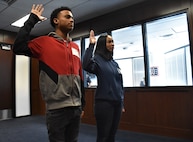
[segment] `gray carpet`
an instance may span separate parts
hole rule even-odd
[[[48,137],[45,122],[45,117],[43,116],[26,116],[28,117],[24,117],[6,120],[1,120],[0,123],[0,142],[48,142]],[[193,142],[189,140],[188,140],[172,138],[168,137],[164,137],[139,133],[132,132],[119,130],[116,137],[116,142]],[[79,142],[95,142],[96,140],[96,127],[92,125],[82,124],[81,125],[79,137]]]

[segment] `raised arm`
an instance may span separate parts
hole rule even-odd
[[[83,69],[91,73],[95,73],[95,69],[96,65],[93,57],[93,52],[96,41],[95,34],[94,36],[94,32],[92,29],[90,32],[90,37],[89,35],[90,42],[89,46],[85,52],[83,58]]]
[[[15,41],[13,47],[13,52],[16,54],[24,55],[29,56],[33,55],[32,54],[29,48],[28,47],[29,36],[31,31],[35,24],[39,21],[45,20],[46,18],[42,16],[42,13],[44,9],[42,5],[41,4],[39,5],[33,5],[32,7],[30,16],[26,22],[25,22],[23,27],[21,27],[18,33]]]
[[[94,33],[93,29],[92,31],[91,29],[89,37],[90,41],[90,44],[95,44],[96,43],[96,39]]]

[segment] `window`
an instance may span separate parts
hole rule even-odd
[[[185,13],[181,13],[174,15],[147,22],[141,25],[136,25],[123,28],[111,31],[115,46],[114,51],[113,58],[119,65],[121,69],[123,77],[123,87],[133,87],[156,86],[192,86],[192,72],[191,59],[188,27],[187,14]],[[97,87],[97,79],[95,75],[85,72],[85,77],[89,77],[89,84],[87,87]],[[89,45],[89,37],[85,39],[85,50]],[[97,40],[100,35],[96,36]]]
[[[147,37],[147,42],[149,71],[149,86],[183,86],[192,85],[192,74],[190,54],[189,37],[188,32],[187,17],[186,13],[182,13],[184,14],[180,14],[173,16],[156,20],[146,23]]]
[[[81,56],[81,41],[79,40],[74,40],[73,42],[77,44],[79,48],[80,52],[80,58]]]
[[[123,83],[124,87],[134,87],[144,86],[145,82],[144,81],[145,74],[144,69],[144,54],[143,49],[142,30],[142,26],[140,25],[135,25],[137,26],[133,26],[120,29],[112,31],[112,38],[113,36],[115,46],[114,51],[114,58],[119,65],[121,69],[123,77]]]

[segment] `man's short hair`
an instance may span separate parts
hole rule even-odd
[[[59,12],[65,10],[71,11],[72,12],[70,8],[68,7],[66,7],[62,6],[62,7],[55,9],[51,14],[50,19],[50,23],[55,29],[55,24],[53,20],[55,18],[57,18]]]

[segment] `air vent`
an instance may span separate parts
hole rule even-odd
[[[14,3],[16,0],[0,0],[0,2],[7,4],[5,5],[10,5]]]

